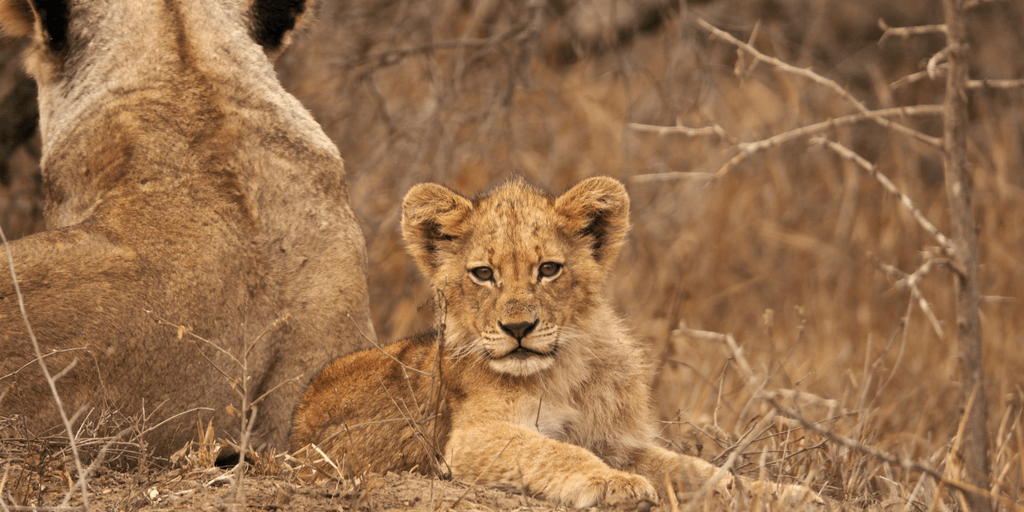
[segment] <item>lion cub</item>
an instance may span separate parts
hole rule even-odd
[[[439,314],[443,334],[432,332],[334,360],[313,380],[295,412],[289,447],[293,452],[313,442],[348,471],[452,471],[458,478],[491,486],[520,488],[527,493],[579,508],[633,501],[657,501],[668,476],[677,490],[693,491],[713,477],[717,468],[701,459],[672,452],[655,444],[648,381],[649,368],[640,347],[603,296],[604,283],[629,227],[629,198],[621,182],[601,176],[585,180],[556,198],[516,178],[473,200],[437,184],[415,185],[403,199],[402,228],[408,251],[443,299]],[[725,473],[715,488],[722,493],[732,486],[733,477]]]

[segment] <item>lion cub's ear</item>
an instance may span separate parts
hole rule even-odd
[[[402,207],[402,229],[407,249],[423,273],[429,276],[433,275],[439,265],[437,254],[442,245],[456,239],[462,235],[462,222],[473,207],[471,201],[448,188],[437,184],[428,183],[415,185],[406,193]]]
[[[592,253],[598,264],[607,269],[614,261],[623,242],[629,227],[629,198],[624,186],[617,180],[607,177],[593,177],[580,182],[556,199],[555,208],[562,218],[564,228],[569,232],[590,240]]]
[[[303,0],[253,0],[251,11],[251,33],[254,40],[263,47],[268,55],[275,57],[281,53],[290,43],[295,29],[300,26],[310,7],[311,1]]]

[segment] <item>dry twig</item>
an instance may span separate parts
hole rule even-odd
[[[644,132],[655,133],[659,135],[680,134],[691,137],[695,137],[717,135],[722,138],[730,141],[732,138],[720,125],[716,124],[700,128],[693,128],[682,125],[681,121],[677,119],[675,126],[660,126],[637,123],[628,123],[627,126],[635,131]]]
[[[965,84],[965,88],[974,90],[983,89],[1011,89],[1024,88],[1024,79],[968,79]],[[935,65],[932,69],[913,73],[889,84],[890,88],[895,89],[924,80],[934,80],[941,77],[944,77],[947,71],[947,67],[944,63]]]
[[[883,30],[883,34],[880,38],[878,44],[882,45],[887,38],[892,37],[899,37],[905,39],[911,36],[917,35],[934,34],[945,34],[947,31],[946,25],[942,24],[905,27],[889,27],[881,17],[878,21],[879,28]]]
[[[947,46],[932,56],[928,61],[926,67],[926,71],[929,78],[934,79],[938,76],[937,68],[942,63],[947,60],[952,48],[948,46]]]
[[[971,89],[980,89],[984,88],[995,89],[1003,89],[1024,88],[1024,79],[981,79],[979,80],[967,80],[966,84],[966,88]]]

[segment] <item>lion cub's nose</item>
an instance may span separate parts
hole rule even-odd
[[[500,328],[506,333],[514,338],[518,341],[520,341],[529,334],[532,333],[540,320],[535,320],[532,322],[520,322],[508,324],[499,323]]]

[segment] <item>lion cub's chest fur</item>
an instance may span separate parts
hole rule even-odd
[[[569,434],[578,429],[578,425],[583,416],[582,412],[564,397],[548,397],[548,404],[544,400],[544,395],[537,397],[531,396],[519,401],[512,416],[514,422],[537,431],[546,437],[562,441],[568,441]]]

